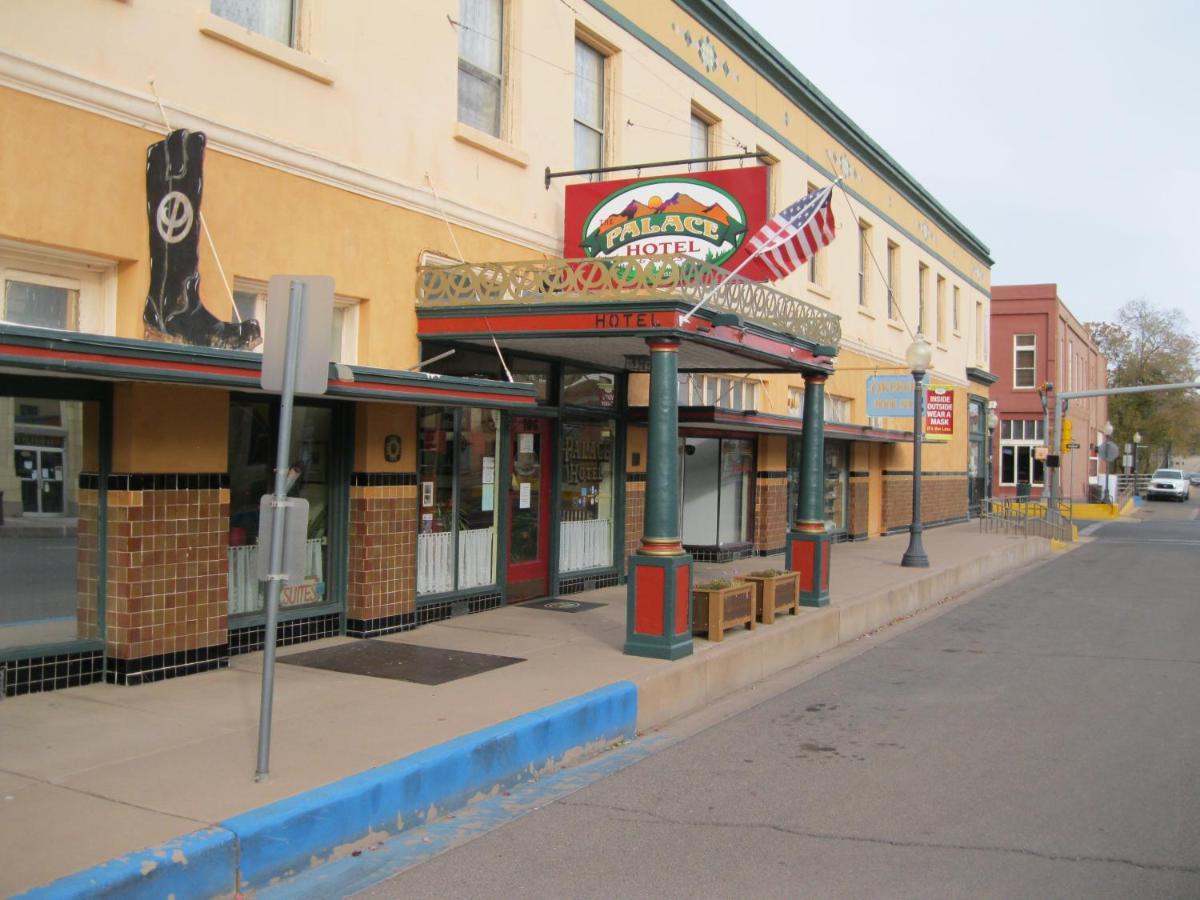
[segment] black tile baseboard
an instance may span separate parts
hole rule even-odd
[[[361,638],[370,638],[415,629],[417,625],[417,618],[415,613],[403,613],[395,615],[370,619],[362,619],[348,618],[346,622],[346,636]]]
[[[229,662],[229,645],[224,644],[132,659],[108,658],[105,679],[108,683],[127,686],[134,686],[226,667]]]
[[[559,579],[558,595],[564,595],[597,589],[621,584],[621,579],[618,573],[613,572],[563,578]]]
[[[278,622],[276,646],[287,646],[319,639],[338,636],[340,632],[338,613],[329,613]],[[229,634],[229,652],[231,656],[262,650],[265,644],[265,623],[237,628],[231,628]]]
[[[13,696],[79,686],[104,680],[104,663],[102,650],[88,650],[2,661],[0,667],[1,696]]]

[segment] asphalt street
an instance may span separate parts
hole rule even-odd
[[[1199,491],[1188,505],[1152,504],[1140,522],[1104,524],[1079,548],[978,594],[786,691],[659,751],[626,769],[381,883],[362,897],[461,897],[1196,897],[1200,895],[1200,528]]]

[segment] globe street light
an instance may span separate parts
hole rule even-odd
[[[1138,449],[1143,439],[1141,432],[1136,430],[1133,436],[1133,474],[1134,494],[1139,495],[1137,483],[1138,470],[1137,461]]]
[[[929,561],[922,544],[921,485],[921,454],[923,435],[923,380],[932,360],[932,349],[922,334],[918,333],[906,352],[906,360],[914,379],[913,444],[913,514],[910,526],[910,541],[901,561],[902,567],[929,567]]]
[[[1105,464],[1104,485],[1102,500],[1103,503],[1112,503],[1109,487],[1111,463],[1105,455],[1104,460]],[[1114,430],[1114,427],[1110,420],[1105,422],[1102,431],[1106,439],[1106,445]]]
[[[987,431],[987,496],[990,500],[992,494],[994,471],[994,433],[999,425],[999,419],[996,410],[998,405],[996,401],[989,401],[989,410],[986,421]]]

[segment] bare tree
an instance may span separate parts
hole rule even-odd
[[[1144,299],[1136,299],[1121,306],[1115,323],[1099,322],[1087,323],[1095,341],[1107,358],[1109,386],[1120,387],[1197,381],[1200,376],[1200,344],[1182,311],[1158,309]],[[1114,434],[1120,442],[1131,441],[1134,433],[1139,430],[1154,452],[1146,462],[1152,466],[1154,458],[1168,463],[1178,454],[1191,453],[1200,449],[1200,398],[1195,391],[1115,395],[1109,399],[1110,420],[1114,423]]]

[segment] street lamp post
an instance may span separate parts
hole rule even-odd
[[[988,444],[987,457],[987,471],[988,475],[986,495],[991,498],[994,485],[994,437],[995,431],[999,425],[999,420],[997,412],[998,404],[994,400],[989,402],[989,411],[986,419]]]
[[[914,378],[913,443],[913,513],[910,528],[910,541],[901,561],[902,567],[929,567],[929,561],[922,544],[921,483],[921,455],[923,436],[923,380],[932,358],[932,349],[922,334],[918,333],[906,352],[906,360]]]
[[[1107,458],[1105,458],[1104,479],[1104,489],[1101,503],[1111,503],[1112,500],[1109,487],[1111,464]],[[1106,445],[1113,434],[1114,427],[1111,421],[1106,421],[1102,429],[1106,439]]]
[[[1138,483],[1138,462],[1137,458],[1139,445],[1144,438],[1139,431],[1135,431],[1133,438],[1133,478],[1134,492],[1135,496],[1139,496]]]

